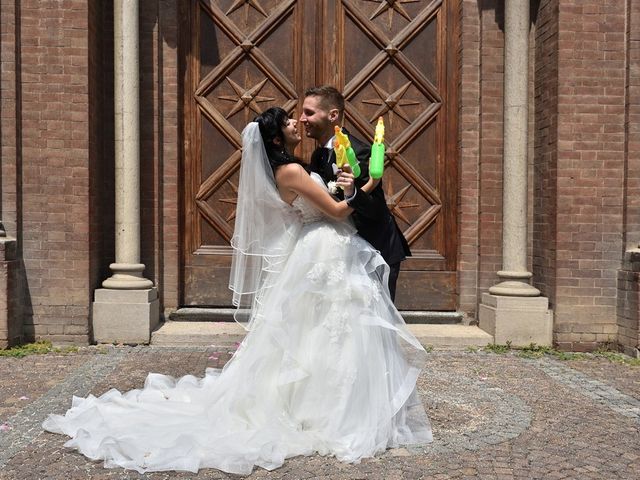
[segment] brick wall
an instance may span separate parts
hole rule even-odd
[[[25,333],[28,338],[48,338],[54,341],[84,343],[88,341],[88,322],[90,291],[88,284],[89,270],[89,176],[88,159],[89,145],[88,114],[88,20],[87,1],[68,0],[62,9],[60,2],[27,0],[20,2],[20,85],[21,99],[20,110],[22,139],[20,188],[21,192],[20,207],[22,247],[27,284],[25,294]]]
[[[161,251],[159,247],[162,230],[159,220],[161,216],[159,205],[159,164],[161,153],[158,136],[159,132],[159,122],[162,109],[159,96],[161,91],[161,78],[158,73],[162,63],[158,55],[159,41],[159,5],[157,0],[140,1],[140,75],[141,155],[140,159],[141,177],[141,244],[144,248],[141,252],[141,260],[145,265],[145,276],[152,279],[162,293],[163,289],[160,280],[162,270]]]
[[[625,231],[624,246],[627,251],[621,268],[618,272],[617,313],[618,339],[623,348],[630,353],[637,353],[640,346],[640,150],[640,0],[627,0],[627,49],[625,119],[625,185],[624,208]]]
[[[23,337],[22,314],[22,293],[25,283],[22,263],[20,259],[21,245],[20,220],[18,214],[19,185],[18,180],[21,175],[21,144],[20,111],[17,107],[20,101],[20,92],[17,86],[20,80],[19,55],[20,12],[17,3],[3,0],[0,3],[0,220],[8,237],[0,238],[0,349],[21,342]]]
[[[479,211],[479,168],[480,132],[478,125],[480,114],[480,58],[481,30],[479,8],[477,0],[463,0],[460,4],[461,25],[460,54],[460,113],[459,126],[460,130],[459,141],[460,154],[459,167],[460,185],[458,198],[459,224],[459,253],[458,260],[459,282],[459,309],[467,313],[471,318],[475,317],[478,295]]]
[[[625,157],[626,161],[625,222],[625,247],[628,249],[640,247],[640,0],[627,0],[627,58],[626,79],[625,144],[626,148]]]
[[[115,191],[114,182],[115,171],[114,148],[113,55],[113,13],[112,2],[97,0],[89,3],[88,43],[89,47],[88,69],[89,109],[88,127],[89,133],[89,162],[90,228],[89,232],[90,246],[90,267],[89,278],[90,294],[101,286],[101,282],[110,276],[109,264],[115,261],[114,244],[115,240],[114,219],[115,212],[114,195]]]
[[[17,67],[16,48],[16,41],[19,34],[19,10],[16,12],[16,1],[0,0],[0,219],[8,236],[18,237],[17,194],[17,180],[20,170],[20,164],[18,160],[20,155],[20,139],[19,111],[17,107],[20,92],[16,88],[20,73]]]
[[[480,136],[479,169],[479,241],[478,296],[499,281],[496,272],[502,269],[502,209],[503,117],[504,44],[503,26],[504,22],[503,3],[495,0],[485,0],[480,3],[481,7],[480,98],[480,111],[479,126]]]
[[[628,249],[640,247],[640,0],[627,0],[628,4],[627,31],[627,58],[626,79],[625,144],[626,148],[625,155],[626,165],[625,190],[625,247]]]
[[[161,173],[162,193],[160,207],[161,211],[162,239],[163,264],[162,279],[163,284],[162,305],[166,311],[175,310],[179,305],[179,248],[180,244],[179,181],[182,146],[182,117],[180,79],[185,77],[182,73],[184,66],[180,64],[179,59],[185,59],[187,55],[179,50],[179,19],[184,17],[174,0],[160,0],[160,15],[159,20],[162,41],[159,54],[162,61],[162,90],[159,100],[162,105],[159,142],[162,155],[159,169]]]
[[[617,332],[615,320],[617,276],[622,250],[622,209],[624,158],[625,48],[625,1],[592,0],[588,2],[568,1],[559,2],[558,75],[557,230],[557,260],[555,316],[556,322],[556,342],[565,348],[588,348],[600,342],[615,341]]]
[[[153,280],[160,291],[161,313],[175,310],[178,305],[179,251],[179,213],[178,209],[179,197],[178,185],[180,144],[179,140],[181,120],[179,115],[178,28],[179,13],[178,2],[171,0],[144,0],[140,4],[141,53],[141,150],[142,193],[141,216],[142,262],[146,265],[145,276]]]
[[[535,77],[533,106],[534,116],[534,173],[531,184],[533,195],[533,252],[532,283],[550,302],[552,309],[555,301],[556,249],[556,211],[557,154],[558,44],[558,0],[542,0],[537,11],[535,29],[534,59]]]

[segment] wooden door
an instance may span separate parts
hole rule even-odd
[[[188,7],[190,23],[185,92],[185,153],[183,191],[182,305],[229,306],[231,296],[227,287],[230,261],[229,241],[233,230],[241,146],[240,133],[245,124],[264,109],[278,104],[298,116],[305,87],[326,83],[342,88],[347,102],[345,124],[353,134],[370,142],[377,117],[383,115],[386,124],[387,160],[384,181],[388,204],[412,247],[413,257],[404,262],[398,285],[397,307],[412,310],[455,310],[457,301],[456,253],[457,249],[456,203],[457,183],[457,118],[456,2],[423,0],[201,0]],[[315,145],[306,139],[296,153],[307,160]]]

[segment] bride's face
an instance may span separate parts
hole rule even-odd
[[[297,120],[289,118],[285,123],[282,128],[284,142],[286,146],[289,151],[293,151],[293,150],[301,140],[301,135],[299,134],[297,126],[298,124]]]

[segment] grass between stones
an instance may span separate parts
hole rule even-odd
[[[501,354],[514,353],[523,358],[540,358],[546,356],[551,356],[561,360],[586,360],[598,358],[604,358],[614,363],[624,364],[632,366],[640,366],[640,358],[634,358],[616,351],[610,349],[605,346],[590,353],[560,351],[552,347],[538,345],[534,343],[524,347],[513,347],[510,341],[505,344],[488,344],[480,350],[496,354]],[[471,353],[476,353],[479,351],[478,347],[468,347],[467,351]]]
[[[589,353],[559,351],[553,347],[538,345],[534,343],[524,347],[513,347],[510,341],[505,344],[488,344],[484,347],[468,346],[466,351],[470,353],[476,353],[481,350],[488,353],[501,354],[514,353],[523,358],[540,358],[546,356],[551,356],[561,360],[587,360],[597,358],[604,358],[614,363],[636,366],[640,366],[640,358],[634,358],[608,348],[606,346]],[[13,357],[20,358],[30,355],[40,355],[49,353],[64,354],[75,353],[79,351],[79,346],[54,347],[50,341],[43,340],[6,349],[0,349],[0,357]],[[428,354],[433,351],[433,346],[426,346],[425,349]],[[97,353],[107,353],[101,349]]]
[[[21,358],[30,355],[53,353],[64,354],[75,353],[80,349],[76,346],[54,347],[50,341],[43,340],[31,343],[12,347],[8,349],[0,350],[0,357],[12,357]]]

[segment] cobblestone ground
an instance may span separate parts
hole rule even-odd
[[[419,389],[433,425],[434,443],[422,448],[390,450],[379,457],[354,465],[343,464],[331,458],[317,456],[291,459],[281,468],[272,472],[256,469],[249,479],[421,479],[477,478],[498,479],[640,479],[640,367],[612,363],[602,359],[562,361],[548,357],[534,360],[524,359],[512,354],[502,355],[456,351],[434,351],[429,354],[426,367],[419,380]],[[149,371],[181,376],[187,374],[201,375],[206,367],[220,367],[232,356],[234,345],[212,348],[123,347],[104,349],[92,347],[68,355],[50,354],[19,359],[0,357],[0,479],[233,479],[242,478],[212,470],[203,470],[198,474],[169,472],[143,475],[118,469],[109,470],[64,447],[65,437],[43,432],[39,426],[48,413],[61,413],[68,408],[72,395],[100,394],[113,387],[123,390],[140,387]]]

